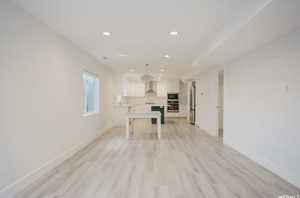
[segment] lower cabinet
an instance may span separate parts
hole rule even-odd
[[[164,106],[152,106],[151,109],[151,111],[159,111],[161,114],[161,124],[164,124],[164,116],[165,118],[164,113],[165,109],[164,111]],[[153,118],[152,119],[152,124],[156,124],[157,120]]]

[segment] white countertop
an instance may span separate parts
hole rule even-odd
[[[155,117],[154,118],[162,116],[161,115],[161,113],[159,112],[136,112],[134,113],[128,113],[127,116],[129,118],[151,118]]]
[[[156,103],[152,104],[138,103],[132,103],[128,104],[123,104],[121,105],[125,107],[140,106],[168,106],[166,104]]]

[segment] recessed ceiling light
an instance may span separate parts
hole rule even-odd
[[[123,57],[127,57],[129,55],[125,54],[120,54],[119,56]]]
[[[167,54],[163,56],[166,58],[170,58],[171,57]]]
[[[102,32],[103,36],[111,36],[111,32],[103,32],[103,34]]]
[[[172,36],[177,36],[178,34],[178,32],[176,31],[171,31],[169,34]]]
[[[161,72],[164,72],[166,70],[164,69],[160,69]]]

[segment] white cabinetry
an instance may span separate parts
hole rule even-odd
[[[137,96],[141,97],[145,96],[146,87],[144,82],[140,80],[129,79],[125,79],[123,82],[123,95],[126,96]],[[179,80],[159,80],[161,81],[156,81],[158,82],[153,85],[155,85],[154,89],[157,93],[157,96],[162,97],[166,97],[168,92],[172,92],[179,93],[180,91],[180,84]]]
[[[177,92],[178,94],[179,90],[179,80],[168,80],[167,83],[167,92]]]
[[[166,97],[167,95],[167,91],[168,93],[167,88],[167,81],[165,80],[161,80],[157,82],[157,96],[162,97]]]
[[[145,83],[141,81],[135,80],[128,80],[124,83],[123,88],[124,92],[124,96],[144,96],[145,94]]]

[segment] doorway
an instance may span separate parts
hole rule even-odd
[[[224,70],[220,71],[219,70],[218,77],[218,107],[217,105],[218,111],[218,133],[219,137],[223,137],[224,135],[224,127],[223,129],[224,121]]]

